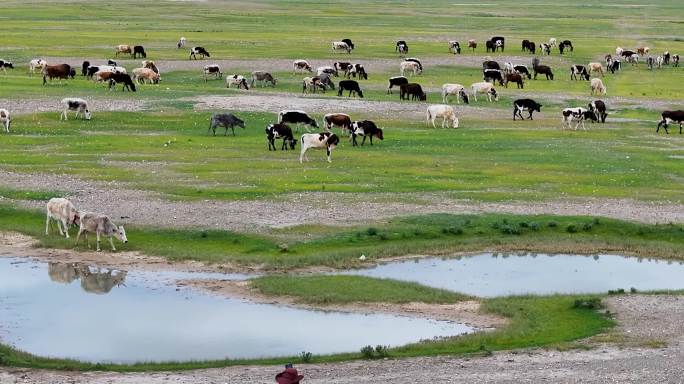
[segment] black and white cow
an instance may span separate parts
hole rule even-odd
[[[569,52],[573,52],[574,48],[571,41],[567,40],[564,40],[560,42],[558,46],[560,54],[563,54],[565,50],[568,50]]]
[[[5,73],[7,68],[12,69],[14,69],[13,63],[9,61],[5,60],[0,60],[0,69]]]
[[[679,123],[680,132],[678,133],[682,134],[682,127],[684,123],[684,110],[677,110],[675,111],[666,111],[662,112],[661,116],[662,118],[657,127],[656,133],[658,133],[661,126],[665,129],[666,134],[669,134],[668,127],[669,123]]]
[[[522,75],[526,75],[528,79],[528,80],[532,78],[531,74],[526,65],[515,65],[513,68],[514,70]]]
[[[503,74],[501,70],[492,69],[488,69],[483,71],[483,80],[490,82],[498,81],[500,85],[504,86],[504,78]]]
[[[459,54],[461,53],[461,49],[460,44],[459,42],[455,40],[451,40],[448,44],[448,48],[449,52],[453,52],[455,54]]]
[[[362,136],[363,138],[361,146],[365,143],[366,137],[369,137],[371,146],[373,143],[373,137],[383,140],[384,138],[382,129],[378,128],[374,122],[369,120],[364,120],[362,121],[356,121],[352,123],[351,128],[351,138],[353,146],[357,146],[358,144],[356,140],[357,136]]]
[[[613,59],[607,67],[607,70],[611,72],[613,74],[617,71],[621,70],[621,61],[618,59]]]
[[[299,110],[284,110],[279,112],[278,117],[278,123],[286,123],[295,124],[298,130],[299,124],[307,125],[313,128],[317,128],[319,127],[315,119],[311,118],[306,112]]]
[[[216,78],[222,78],[223,73],[222,72],[220,66],[216,64],[211,64],[213,65],[206,65],[203,70],[204,72],[204,76],[205,82],[208,81],[208,76],[212,75]]]
[[[338,96],[342,96],[344,90],[348,90],[349,92],[348,96],[349,98],[352,94],[357,95],[361,98],[364,98],[363,93],[360,87],[358,82],[354,80],[341,80],[338,84],[339,87],[338,92]]]
[[[192,47],[190,50],[190,54],[189,59],[197,59],[197,55],[199,55],[203,59],[206,57],[211,57],[209,53],[205,48],[201,47]]]
[[[495,52],[500,48],[502,52],[504,52],[505,44],[505,38],[501,36],[494,36],[489,40],[489,44],[487,44],[488,53],[491,48],[491,52]]]
[[[368,76],[364,66],[363,65],[363,64],[356,63],[356,64],[348,66],[345,75],[349,80],[352,77],[358,77],[359,79],[363,79],[367,80]]]
[[[396,86],[399,87],[402,85],[407,84],[409,83],[407,78],[404,76],[397,76],[389,78],[389,84],[387,90],[387,94],[392,94],[392,88]]]
[[[408,53],[408,46],[405,40],[400,40],[396,42],[395,48],[395,52],[399,52],[402,55],[404,55]]]
[[[589,110],[593,112],[596,116],[596,120],[602,122],[600,123],[605,123],[605,121],[607,116],[606,107],[605,103],[601,100],[595,100],[588,104]]]
[[[339,143],[339,137],[335,134],[331,132],[320,132],[322,133],[307,134],[303,134],[300,139],[301,143],[300,162],[301,164],[305,158],[308,162],[308,158],[306,155],[307,150],[311,148],[316,149],[326,149],[327,157],[327,161],[331,163],[331,152]]]
[[[289,146],[289,149],[294,150],[297,142],[294,138],[292,131],[288,125],[280,123],[276,123],[274,124],[270,124],[266,127],[265,131],[267,138],[269,151],[276,151],[275,142],[276,139],[282,139],[281,150],[288,150]]]
[[[545,43],[541,43],[539,46],[542,55],[547,54],[545,55],[550,55],[551,51],[551,45]]]
[[[590,76],[588,72],[586,67],[582,65],[574,65],[570,67],[571,71],[571,80],[578,80],[578,74],[581,81],[583,79],[588,81],[590,78]]]
[[[531,99],[519,99],[514,101],[513,106],[514,106],[513,113],[513,120],[515,121],[517,115],[523,120],[525,119],[522,114],[523,111],[528,111],[529,115],[528,118],[533,121],[532,116],[534,111],[540,112],[542,105]]]
[[[423,71],[423,67],[421,61],[418,59],[414,57],[408,57],[410,58],[405,58],[404,61],[411,62],[413,62],[417,64],[421,73]]]
[[[339,41],[346,43],[351,49],[352,51],[355,47],[351,39],[346,38]]]
[[[573,121],[577,121],[574,130],[578,130],[577,129],[581,123],[583,130],[587,130],[585,126],[584,121],[588,119],[596,122],[596,117],[593,111],[584,108],[578,107],[574,107],[572,108],[566,108],[562,110],[562,127],[571,128],[571,124]]]

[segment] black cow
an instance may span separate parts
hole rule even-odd
[[[114,66],[118,66],[117,62],[113,60],[109,59],[108,60],[108,61],[107,65]]]
[[[495,52],[495,47],[494,42],[490,41],[492,40],[488,40],[485,42],[486,48],[486,52]]]
[[[532,54],[535,54],[536,52],[536,46],[535,42],[527,40],[523,40],[522,43],[522,51],[528,51]]]
[[[109,85],[110,91],[118,83],[123,84],[122,91],[127,90],[134,92],[136,92],[136,87],[129,74],[123,74],[125,73],[113,72],[109,78]]]
[[[362,65],[364,64],[357,64],[359,63],[353,65],[355,70],[353,74],[354,76],[358,76],[359,80],[360,79],[368,80],[368,76],[364,66]]]
[[[212,131],[214,136],[216,136],[215,131],[217,127],[223,126],[225,129],[224,136],[226,136],[229,127],[232,131],[233,136],[235,136],[234,127],[238,126],[244,129],[245,127],[244,121],[234,115],[230,113],[214,113],[211,118],[209,127],[208,132]]]
[[[570,51],[571,52],[573,52],[574,49],[571,42],[572,41],[566,40],[562,41],[561,41],[558,46],[560,54],[563,54],[566,49]]]
[[[492,69],[488,69],[483,71],[483,80],[491,82],[498,81],[500,85],[504,86],[504,81],[503,74],[501,70]]]
[[[536,80],[538,74],[543,74],[545,75],[547,80],[553,80],[554,77],[552,71],[550,67],[545,65],[538,65],[533,68],[534,72],[534,79]]]
[[[525,65],[517,65],[513,67],[515,71],[521,74],[522,75],[526,75],[528,79],[531,79],[532,78],[530,73],[528,69]]]
[[[605,120],[607,116],[606,110],[606,106],[604,102],[600,100],[596,100],[587,105],[589,106],[589,110],[593,112],[595,115],[597,120],[601,122],[601,123],[605,123]]]
[[[88,76],[88,69],[90,66],[90,62],[88,61],[83,61],[82,66],[82,76],[84,76],[84,77]],[[92,76],[93,75],[89,76],[92,77]]]
[[[578,74],[580,80],[583,79],[588,81],[590,78],[590,76],[585,66],[581,65],[574,65],[570,67],[571,71],[571,80],[578,80]]]
[[[454,53],[455,54],[461,54],[461,50],[460,43],[457,41],[450,41],[449,44],[449,51]]]
[[[403,85],[408,84],[408,80],[406,77],[402,76],[395,76],[397,77],[393,77],[389,78],[389,85],[387,89],[387,93],[392,95],[392,93],[391,89],[395,86],[399,86]]]
[[[354,45],[351,39],[346,38],[341,40],[339,40],[347,44],[352,50],[354,49]]]
[[[620,55],[621,56],[625,58],[627,58],[635,54],[636,54],[636,52],[631,50],[623,50]]]
[[[355,137],[363,136],[361,147],[365,143],[366,137],[369,137],[371,146],[373,145],[372,141],[374,136],[380,140],[383,140],[384,138],[382,129],[378,128],[374,122],[367,120],[357,121],[352,123],[351,128],[351,135],[353,146],[357,146],[358,144]]]
[[[395,51],[404,54],[408,53],[408,46],[405,40],[400,40],[396,42]]]
[[[422,88],[419,84],[415,83],[410,83],[408,84],[404,84],[400,86],[400,100],[409,100],[409,95],[411,96],[411,100],[419,99],[421,101],[426,101],[426,96],[425,92],[423,92]]]
[[[522,113],[522,111],[528,111],[529,115],[528,118],[533,121],[532,116],[534,111],[540,112],[542,105],[531,99],[519,99],[514,101],[513,106],[514,106],[513,113],[513,120],[515,121],[517,116],[524,120]]]
[[[318,128],[319,127],[316,121],[310,117],[304,111],[298,110],[284,110],[279,112],[278,117],[278,123],[285,123],[296,124],[297,128],[301,124],[308,125],[314,128]]]
[[[276,151],[275,142],[276,139],[282,139],[283,141],[281,146],[281,150],[288,150],[288,145],[290,149],[294,150],[297,142],[294,138],[291,128],[285,124],[279,123],[275,123],[267,126],[265,130],[267,136],[268,146],[269,151]]]
[[[363,98],[363,93],[357,81],[353,80],[341,80],[338,84],[339,87],[338,92],[338,96],[342,96],[343,91],[348,90],[349,92],[348,96],[349,98],[352,94],[357,95],[361,98]]]
[[[419,59],[415,58],[406,58],[403,60],[408,61],[409,61],[417,63],[421,72],[423,71],[423,67],[422,64]]]
[[[143,46],[137,45],[138,46],[134,46],[133,53],[133,58],[135,58],[139,55],[144,58],[147,58],[146,53]]]
[[[621,61],[617,59],[611,61],[610,65],[607,66],[607,68],[610,72],[614,74],[617,71],[621,70]]]
[[[662,120],[658,124],[657,128],[656,133],[658,133],[661,126],[665,129],[666,134],[669,134],[668,127],[668,123],[673,123],[671,122],[679,123],[680,131],[679,133],[682,134],[682,128],[684,121],[684,110],[677,110],[675,111],[665,111],[661,113]]]
[[[84,75],[88,78],[92,78],[94,74],[98,72],[99,70],[99,66],[89,66],[86,70],[86,75]]]
[[[494,61],[484,61],[482,65],[483,69],[483,71],[489,69],[493,69],[500,70],[501,68],[498,62]]]
[[[494,52],[499,49],[500,47],[502,52],[504,52],[505,42],[505,41],[504,37],[500,36],[494,36],[489,40],[492,44],[492,52]]]
[[[200,55],[202,57],[200,58],[210,57],[210,55],[208,51],[207,51],[202,47],[192,47],[190,51],[190,55],[189,59],[197,59],[196,55]]]

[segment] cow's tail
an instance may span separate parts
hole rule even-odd
[[[428,108],[426,112],[426,125],[429,125],[429,121],[431,120],[432,116],[430,109]]]

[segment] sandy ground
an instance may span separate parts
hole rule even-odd
[[[393,360],[361,361],[333,364],[300,364],[296,366],[305,377],[305,383],[471,383],[681,383],[684,376],[684,333],[684,296],[656,296],[630,295],[607,298],[611,312],[615,313],[619,326],[614,332],[624,337],[626,341],[618,345],[591,343],[593,349],[562,352],[551,350],[528,350],[496,353],[488,357],[461,358],[457,357],[425,357]],[[270,366],[241,366],[183,372],[137,373],[126,374],[103,372],[82,373],[0,368],[0,383],[75,384],[180,383],[194,384],[223,383],[273,383],[275,375],[281,368]],[[646,341],[665,341],[668,345],[658,349],[639,347]]]

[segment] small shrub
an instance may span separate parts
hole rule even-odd
[[[389,346],[377,345],[375,349],[375,351],[377,355],[378,358],[384,358],[389,357]]]
[[[378,232],[377,228],[371,227],[369,227],[366,232],[368,236],[375,236],[379,233]]]
[[[522,228],[527,228],[529,227],[529,223],[524,221],[523,221],[519,223],[519,226]]]
[[[484,344],[481,344],[480,346],[480,350],[485,356],[489,356],[493,355],[493,352],[487,348]]]
[[[589,223],[584,223],[582,227],[582,230],[587,231],[591,231],[593,228],[593,224]]]
[[[311,361],[313,356],[311,352],[304,351],[300,353],[300,359],[303,363],[307,363]]]
[[[462,235],[463,233],[463,229],[459,227],[455,226],[450,226],[452,227],[448,227],[442,228],[442,232],[443,234]]]
[[[510,225],[506,224],[501,227],[500,230],[503,234],[512,235],[519,235],[522,233],[520,229],[514,225]]]
[[[207,238],[208,236],[208,235],[207,231],[202,231],[200,234],[201,238]]]
[[[508,224],[508,220],[504,218],[502,221],[502,222],[504,225]]]
[[[529,228],[534,231],[539,231],[540,227],[539,223],[535,222],[531,222],[530,224],[529,222]]]
[[[566,228],[566,231],[569,233],[577,233],[578,231],[577,227],[573,224],[569,224]]]
[[[621,288],[619,289],[613,290],[609,290],[608,293],[609,295],[613,295],[624,294],[625,292],[625,290]]]
[[[491,224],[492,229],[498,230],[500,227],[499,223],[497,222],[495,222]]]
[[[577,299],[574,301],[573,308],[578,309],[586,309],[597,310],[603,308],[603,305],[600,298],[596,297],[588,298]]]
[[[374,355],[374,350],[372,346],[368,345],[361,348],[361,353],[364,359],[373,359]]]
[[[285,244],[281,244],[278,246],[281,253],[285,253],[289,252],[289,248],[288,244],[284,243]]]
[[[384,241],[389,239],[389,236],[387,234],[383,233],[379,234],[378,237],[379,239]]]
[[[595,225],[600,225],[600,221],[599,218],[594,218],[592,222],[594,226]]]
[[[554,228],[558,227],[558,223],[554,221],[551,221],[547,223],[547,226],[550,228]]]
[[[630,290],[631,293],[636,293],[638,292],[636,288],[635,287],[631,287]]]

